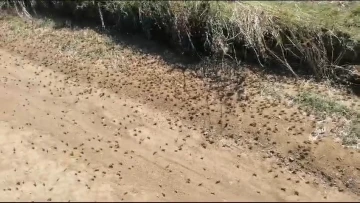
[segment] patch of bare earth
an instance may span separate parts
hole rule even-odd
[[[12,201],[142,201],[286,201],[359,201],[360,183],[360,153],[354,149],[343,149],[342,145],[327,137],[315,141],[311,139],[316,126],[316,118],[286,101],[264,96],[262,90],[264,77],[245,71],[246,76],[241,88],[234,94],[212,87],[204,80],[199,79],[190,71],[175,70],[159,56],[146,54],[124,45],[115,45],[107,38],[87,29],[77,31],[66,29],[56,30],[33,23],[25,24],[17,18],[2,18],[0,22],[0,63],[1,82],[0,91],[0,146],[0,194],[1,200]]]

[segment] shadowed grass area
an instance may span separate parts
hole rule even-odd
[[[75,22],[93,22],[103,27],[127,33],[141,33],[148,38],[158,40],[170,45],[180,52],[198,56],[209,56],[217,58],[230,58],[236,61],[255,62],[263,67],[271,67],[275,69],[281,66],[286,68],[295,75],[301,72],[313,74],[318,78],[330,77],[340,80],[344,80],[344,75],[351,74],[351,67],[345,66],[339,66],[349,63],[360,63],[360,59],[356,57],[356,53],[360,53],[359,38],[360,24],[360,2],[344,2],[342,7],[339,3],[319,2],[249,2],[184,1],[67,1],[21,0],[16,2],[12,1],[8,6],[14,8],[19,15],[46,17],[61,16],[70,18]],[[4,2],[0,6],[4,7]]]

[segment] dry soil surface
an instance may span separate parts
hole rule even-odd
[[[227,99],[219,98],[215,90],[208,88],[203,81],[189,74],[178,71],[168,72],[172,68],[157,57],[132,53],[128,48],[122,48],[120,56],[122,65],[113,65],[114,58],[95,58],[75,54],[86,48],[87,31],[54,30],[27,27],[31,34],[16,35],[17,31],[9,27],[8,21],[1,20],[0,29],[0,201],[7,201],[359,201],[359,151],[342,148],[330,138],[315,142],[310,139],[314,121],[307,115],[296,108],[267,100],[256,94],[256,86],[248,85],[244,99],[234,99],[235,95],[229,94]],[[83,45],[73,48],[71,56],[61,46],[68,40],[84,37]],[[248,76],[246,84],[255,84],[256,80]]]

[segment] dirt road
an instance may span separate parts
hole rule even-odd
[[[252,146],[256,149],[262,143],[253,145],[244,135],[244,144],[236,144],[232,141],[221,137],[209,143],[204,127],[213,121],[199,122],[195,119],[182,117],[181,106],[192,109],[191,103],[184,101],[174,102],[172,96],[164,96],[168,93],[165,87],[173,88],[177,85],[163,82],[163,90],[155,92],[144,90],[142,80],[149,81],[144,72],[133,74],[120,71],[116,72],[94,64],[86,70],[78,69],[63,69],[55,59],[45,59],[48,66],[29,59],[32,50],[27,46],[28,53],[12,50],[4,43],[0,51],[0,74],[1,78],[0,97],[0,201],[171,201],[353,201],[360,200],[358,196],[349,190],[339,190],[330,186],[313,174],[299,170],[294,172],[276,162],[276,157],[263,159],[264,151],[251,150]],[[235,132],[246,127],[236,126],[236,117],[224,117]],[[111,85],[119,83],[121,87],[116,91],[106,87],[105,83]],[[253,124],[250,114],[248,119],[242,119],[243,125]],[[91,82],[86,82],[88,74],[95,76]],[[153,101],[155,97],[166,98],[165,101]],[[114,74],[118,74],[119,81],[110,79]],[[196,110],[192,116],[197,118],[201,111]],[[56,63],[59,69],[51,68]],[[153,75],[164,74],[156,71]],[[149,90],[155,85],[150,83]],[[189,89],[193,88],[189,81]],[[180,92],[170,92],[176,95]]]

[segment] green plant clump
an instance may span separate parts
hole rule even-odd
[[[323,98],[312,93],[304,92],[306,93],[302,93],[297,97],[296,101],[301,105],[315,111],[319,113],[334,114],[342,115],[345,116],[349,116],[353,114],[350,109],[349,109],[345,106],[338,103],[332,100]]]

